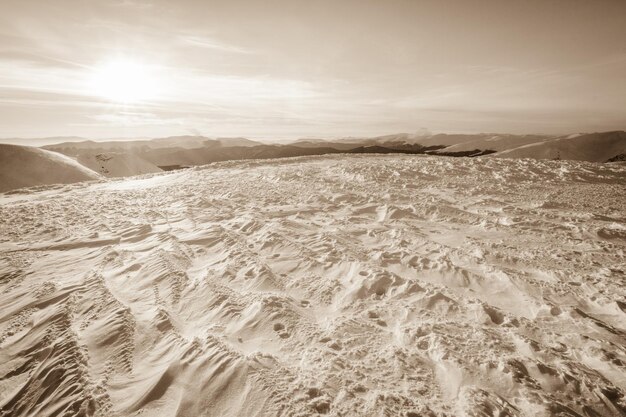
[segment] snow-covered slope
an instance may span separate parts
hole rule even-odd
[[[472,142],[476,144],[493,141],[495,139],[499,139],[508,138],[513,140],[525,136],[515,135],[484,133],[482,134],[438,134],[426,137],[416,139],[416,143],[425,146],[445,145],[450,147],[453,146],[459,146],[459,151],[466,150],[473,150],[478,148],[472,146],[471,149],[465,149],[464,146]],[[538,141],[542,138],[549,138],[549,136],[538,136],[532,135],[533,138],[537,137]]]
[[[463,142],[449,146],[442,151],[447,152],[459,152],[475,150],[475,149],[484,150],[503,151],[531,144],[535,144],[542,143],[549,140],[554,139],[554,137],[539,135],[515,135],[498,134],[494,135],[477,135],[473,138]]]
[[[626,212],[625,165],[572,162],[393,155],[389,156],[338,155],[259,161],[224,162],[187,170],[0,197],[0,414],[8,416],[96,415],[103,416],[405,416],[619,416],[626,412]]]
[[[553,159],[579,160],[583,161],[602,162],[621,154],[626,154],[626,132],[622,131],[595,133],[576,136],[567,136],[511,149],[492,155],[493,157],[516,158]]]
[[[98,174],[66,156],[58,153],[33,147],[7,144],[0,144],[0,192],[25,187],[61,183],[65,184],[101,178]]]
[[[222,146],[228,147],[237,146],[250,147],[254,146],[263,145],[263,143],[245,138],[241,137],[226,137],[222,138],[216,138],[217,142]]]
[[[82,153],[77,157],[77,161],[83,165],[107,177],[113,177],[132,176],[150,173],[161,172],[162,170],[157,166],[145,160],[135,153],[99,152],[97,153]]]

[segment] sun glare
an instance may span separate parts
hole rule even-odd
[[[152,100],[158,97],[159,93],[159,87],[156,76],[153,69],[146,65],[137,62],[125,60],[118,60],[109,62],[100,66],[95,69],[89,82],[89,87],[92,93],[108,100],[120,103],[130,104]]]

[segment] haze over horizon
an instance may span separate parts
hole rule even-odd
[[[555,134],[626,129],[626,47],[620,35],[626,13],[626,1],[598,1],[507,2],[497,1],[363,1],[321,2],[283,1],[256,2],[144,1],[140,0],[40,2],[4,0],[0,29],[0,137],[80,136],[90,138],[131,137],[160,137],[177,135],[234,136],[274,138],[369,136],[426,129],[434,132],[465,133],[491,132]]]

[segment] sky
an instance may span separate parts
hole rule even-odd
[[[0,0],[0,138],[78,136],[96,139],[127,137],[159,137],[175,135],[242,136],[258,139],[314,137],[374,136],[398,132],[471,133],[485,132],[562,134],[626,129],[626,0],[316,0],[213,1],[209,0]]]

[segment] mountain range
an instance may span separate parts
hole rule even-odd
[[[405,133],[365,138],[343,138],[330,140],[315,138],[304,138],[285,143],[267,143],[240,137],[226,138],[212,138],[201,136],[177,136],[152,139],[96,141],[71,137],[66,141],[37,148],[17,145],[0,145],[0,192],[22,187],[64,182],[71,182],[104,177],[123,177],[179,169],[222,161],[233,160],[265,159],[343,153],[371,153],[382,154],[397,153],[460,157],[557,159],[596,162],[622,161],[626,159],[626,131],[612,131],[586,134],[560,135],[465,134],[445,134],[425,135]],[[36,139],[45,143],[55,138]],[[0,141],[16,143],[17,139]],[[32,161],[25,164],[19,161]]]

